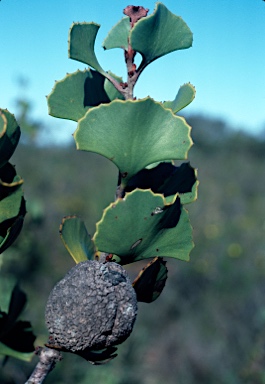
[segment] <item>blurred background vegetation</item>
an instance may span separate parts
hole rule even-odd
[[[46,380],[47,384],[97,383],[112,384],[207,384],[265,384],[265,206],[264,202],[265,188],[265,136],[252,136],[242,131],[236,131],[224,121],[199,115],[185,116],[189,124],[193,127],[192,134],[195,145],[191,149],[189,158],[191,165],[197,168],[200,182],[198,201],[187,207],[194,230],[195,247],[192,252],[190,263],[168,260],[169,276],[163,293],[159,299],[151,304],[140,303],[139,314],[132,336],[119,348],[119,356],[111,362],[102,366],[92,366],[81,358],[70,354],[64,354],[64,358]],[[28,296],[28,305],[23,317],[31,322],[38,340],[35,345],[41,345],[48,340],[44,322],[44,309],[49,293],[53,286],[74,264],[60,240],[58,231],[62,216],[77,214],[85,220],[87,227],[92,235],[105,207],[114,199],[117,177],[117,171],[114,165],[98,155],[76,151],[74,141],[67,146],[38,145],[38,136],[52,131],[42,123],[31,118],[31,103],[22,97],[17,100],[15,114],[22,128],[22,140],[11,161],[23,179],[28,212],[22,233],[12,247],[0,257],[0,277],[5,286],[11,289],[17,280]],[[10,357],[0,372],[0,382],[4,384],[23,384],[37,362],[37,357],[29,364]],[[140,262],[127,267],[133,278],[142,266]]]

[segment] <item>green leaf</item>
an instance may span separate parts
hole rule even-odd
[[[130,23],[130,18],[128,17],[124,17],[112,28],[105,39],[103,43],[103,48],[107,50],[107,49],[118,48],[128,49],[128,43],[129,33],[131,28]]]
[[[134,50],[141,53],[144,61],[144,65],[148,64],[160,57],[174,51],[184,49],[191,47],[193,38],[192,33],[186,23],[182,19],[182,18],[171,13],[162,3],[158,3],[153,14],[138,21],[131,31],[130,40],[131,45]]]
[[[156,102],[150,98],[134,101],[130,100],[124,101],[116,100],[107,105],[103,105],[89,110],[83,118],[79,120],[78,127],[74,135],[75,140],[77,145],[77,149],[99,153],[114,162],[119,169],[123,178],[123,184],[136,173],[150,164],[160,161],[175,159],[186,159],[188,151],[192,144],[190,136],[190,127],[183,118],[174,115],[170,110],[163,108],[161,104]]]
[[[166,266],[166,262],[161,258],[156,257],[142,269],[134,281],[133,286],[136,292],[137,298],[138,301],[143,302],[150,303],[156,300],[161,294],[166,282],[167,278],[167,273],[168,271]]]
[[[0,253],[2,253],[15,241],[19,234],[22,228],[24,220],[24,217],[26,213],[26,207],[24,198],[22,197],[20,201],[20,208],[18,213],[16,217],[7,218],[7,219],[1,222],[0,223]],[[6,212],[1,212],[3,213],[2,217],[6,214],[8,213]],[[1,206],[2,200],[0,203],[0,209],[1,211]],[[7,206],[6,205],[2,205],[2,208]],[[12,205],[12,201],[11,199],[11,203]]]
[[[47,101],[48,102],[49,114],[52,116],[77,121],[84,116],[86,112],[89,108],[89,105],[85,105],[85,96],[88,91],[89,93],[89,84],[96,82],[90,70],[86,70],[82,72],[80,71],[71,74],[67,74],[65,78],[60,81],[56,82],[51,92],[48,96]],[[87,89],[84,85],[88,85]]]
[[[49,110],[49,114],[55,117],[77,121],[83,117],[89,108],[97,106],[102,103],[107,103],[116,98],[122,98],[122,96],[110,82],[102,75],[98,72],[89,69],[84,71],[78,71],[68,75],[63,79],[55,83],[55,85],[47,99]],[[118,78],[118,77],[112,74],[113,77]]]
[[[1,232],[0,241],[0,253],[3,253],[7,248],[13,244],[13,243],[17,238],[20,233],[21,230],[24,222],[24,217],[26,213],[25,204],[24,198],[23,200],[22,198],[22,203],[20,213],[16,219],[14,220],[8,220],[5,222],[0,224],[0,234]]]
[[[16,121],[14,116],[7,110],[0,109],[0,167],[2,167],[10,158],[13,154],[16,148],[19,141],[20,135],[20,129]]]
[[[21,200],[23,195],[23,191],[20,185],[20,188],[18,188],[11,194],[4,198],[0,201],[0,223],[8,219],[15,218],[19,213],[21,205]]]
[[[69,58],[82,62],[90,66],[103,75],[106,76],[106,72],[102,68],[99,63],[96,57],[94,50],[95,41],[100,25],[93,22],[89,23],[83,22],[85,23],[73,23],[70,29],[69,34]]]
[[[174,200],[174,195],[179,194],[182,204],[190,203],[197,198],[197,194],[196,171],[195,169],[191,167],[189,163],[184,163],[177,167],[170,163],[163,163],[158,164],[156,167],[149,169],[144,169],[140,171],[129,180],[124,192],[130,192],[136,188],[145,189],[151,189],[153,192],[162,194],[166,197],[171,196],[171,199],[167,199],[168,202]]]
[[[17,351],[11,348],[0,342],[0,354],[6,356],[12,357],[28,362],[30,362],[34,356],[34,352],[29,353],[25,353]]]
[[[60,228],[60,235],[63,242],[66,248],[76,263],[88,260],[94,260],[95,249],[94,244],[87,232],[84,222],[76,216],[68,216],[63,219]]]
[[[193,248],[192,231],[187,212],[184,208],[180,206],[180,201],[177,196],[173,204],[168,204],[162,195],[155,194],[149,190],[136,190],[125,195],[125,198],[118,200],[105,209],[101,220],[97,224],[97,230],[93,238],[98,250],[116,255],[118,255],[113,258],[121,264],[126,264],[143,259],[159,256],[160,257],[170,257],[188,261],[190,252]]]
[[[166,101],[162,104],[165,108],[169,108],[175,113],[179,112],[180,110],[184,108],[192,102],[195,97],[196,92],[195,88],[192,84],[188,83],[181,86],[177,94],[175,99],[172,101]]]
[[[23,181],[16,173],[15,169],[10,163],[6,163],[0,170],[0,253],[4,252],[14,241],[20,233],[23,223],[24,217],[26,213],[25,201],[23,197],[23,191],[22,187]]]

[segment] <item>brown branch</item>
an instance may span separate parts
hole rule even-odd
[[[36,366],[33,372],[28,380],[25,384],[41,384],[52,370],[55,367],[56,363],[62,359],[61,353],[58,350],[45,347],[44,348],[40,348],[37,352],[39,356],[39,361]]]
[[[127,73],[128,75],[127,82],[123,83],[119,83],[109,75],[110,74],[105,75],[108,79],[120,93],[124,96],[125,100],[134,99],[133,94],[133,90],[135,85],[142,70],[142,68],[140,71],[136,69],[136,65],[134,64],[134,60],[136,53],[132,48],[128,40],[128,47],[125,51],[125,60],[127,68]],[[126,7],[123,11],[124,14],[130,17],[130,23],[132,29],[134,26],[141,18],[146,17],[149,10],[141,6],[131,6]]]
[[[126,83],[120,83],[110,75],[107,73],[104,75],[123,96],[126,99],[124,100],[133,99],[133,89],[139,75],[136,71],[132,72],[131,69],[131,63],[127,64],[128,78],[128,82]]]
[[[128,44],[128,48],[125,52],[125,59],[127,67],[127,74],[128,74],[126,95],[125,98],[128,99],[134,99],[133,94],[133,90],[136,83],[140,74],[140,72],[136,69],[136,65],[134,64],[134,60],[136,53],[132,48],[129,39]],[[141,6],[135,6],[131,5],[126,7],[122,12],[130,18],[131,30],[137,22],[144,17],[146,17],[149,10]]]

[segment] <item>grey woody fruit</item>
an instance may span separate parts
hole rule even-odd
[[[126,271],[119,265],[113,262],[101,263],[94,261],[86,261],[78,264],[69,271],[62,280],[57,283],[51,292],[47,303],[45,316],[46,324],[50,334],[50,343],[53,347],[72,352],[82,351],[87,349],[92,350],[98,350],[122,343],[131,333],[137,314],[137,303],[136,294]]]

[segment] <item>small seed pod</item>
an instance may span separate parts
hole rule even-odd
[[[71,352],[78,352],[86,350],[99,350],[122,343],[131,333],[137,314],[137,302],[136,295],[126,271],[119,265],[113,262],[104,263],[100,263],[96,261],[86,261],[78,264],[69,271],[62,280],[55,285],[48,299],[45,316],[47,327],[49,331],[51,344],[55,348]]]

